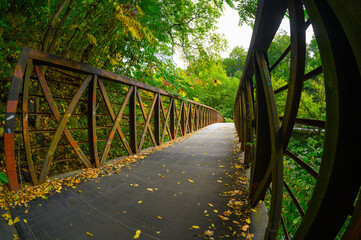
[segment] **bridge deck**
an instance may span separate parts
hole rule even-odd
[[[87,239],[87,231],[93,235],[92,239],[133,239],[137,230],[141,230],[140,239],[189,239],[196,238],[214,223],[216,235],[229,234],[230,230],[222,222],[218,215],[227,209],[228,197],[220,196],[224,191],[233,190],[229,176],[234,170],[232,163],[238,157],[233,153],[236,146],[234,124],[213,124],[189,137],[166,148],[161,151],[157,151],[140,160],[129,169],[124,167],[120,173],[102,177],[97,181],[91,181],[80,183],[76,189],[70,188],[63,192],[54,194],[46,200],[41,199],[29,202],[29,211],[26,215],[23,208],[12,210],[13,218],[18,216],[22,219],[27,219],[27,225],[22,220],[20,226],[26,234],[30,231],[38,239]],[[200,228],[191,229],[194,224]],[[209,215],[205,217],[205,209]]]

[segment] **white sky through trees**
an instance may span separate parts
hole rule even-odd
[[[226,5],[224,11],[217,24],[218,28],[216,32],[223,34],[226,39],[228,43],[228,49],[220,54],[222,58],[227,58],[234,47],[238,46],[242,46],[244,49],[248,50],[252,34],[252,28],[246,25],[240,26],[238,25],[239,21],[239,16],[237,11],[233,9]],[[185,69],[187,64],[182,60],[180,56],[181,55],[177,50],[176,53],[173,57],[173,61],[175,62],[178,67]],[[280,30],[286,31],[289,36],[289,27],[289,19],[285,19],[281,22]],[[312,40],[313,30],[311,25],[306,32],[306,42],[308,43]]]

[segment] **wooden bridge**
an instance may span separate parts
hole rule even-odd
[[[199,131],[181,144],[190,147],[181,152],[182,145],[175,145],[174,152],[158,152],[131,169],[102,180],[100,189],[108,188],[116,199],[108,199],[107,207],[98,205],[96,198],[104,199],[107,195],[99,195],[92,183],[81,185],[81,194],[71,190],[62,195],[54,195],[52,201],[39,203],[44,205],[72,201],[74,213],[83,210],[74,208],[81,205],[85,213],[102,222],[109,222],[110,233],[123,234],[124,238],[132,238],[136,229],[143,228],[143,238],[188,239],[197,237],[200,233],[192,234],[185,228],[200,225],[203,229],[208,224],[195,213],[194,203],[204,206],[212,201],[220,206],[223,200],[214,196],[223,191],[224,185],[216,185],[225,172],[219,170],[219,165],[225,166],[227,171],[231,171],[229,156],[233,156],[234,144],[230,142],[234,136],[229,125],[211,124],[223,122],[223,118],[217,110],[190,100],[177,97],[161,90],[122,76],[63,58],[29,49],[23,49],[16,67],[8,98],[5,128],[5,145],[6,165],[10,188],[16,191],[26,178],[34,185],[46,182],[48,178],[62,173],[57,166],[71,163],[75,167],[98,168],[112,160],[139,153],[143,149],[185,136],[189,133]],[[323,0],[259,0],[252,38],[234,107],[234,124],[244,157],[244,167],[250,167],[249,200],[250,207],[256,207],[266,199],[268,207],[268,220],[263,229],[264,239],[361,239],[361,218],[360,177],[361,163],[358,151],[361,128],[359,121],[361,101],[361,25],[360,18],[361,6],[359,1]],[[322,157],[318,170],[311,166],[289,150],[288,146],[298,126],[306,125],[321,129],[325,132]],[[326,120],[297,118],[304,81],[309,81],[323,73],[326,95]],[[291,33],[290,45],[274,64],[269,62],[267,51],[286,12],[290,19]],[[312,24],[322,59],[322,65],[305,74],[306,49],[305,30]],[[313,181],[311,194],[306,201],[299,202],[296,192],[307,191],[285,176],[284,170],[290,162],[295,162],[300,170],[299,174],[308,174]],[[272,86],[272,74],[288,53],[291,57],[289,83],[275,91]],[[52,213],[48,223],[50,240],[56,238],[56,224],[62,216],[56,216],[52,208],[40,209],[34,205],[40,217]],[[167,204],[171,194],[183,193],[181,201],[177,200],[169,208],[175,212],[168,212],[162,207]],[[275,95],[287,90],[287,99],[284,109],[278,109]],[[299,215],[285,220],[282,213],[288,211],[286,207],[296,208]],[[35,219],[28,224],[34,237],[42,226]],[[149,184],[153,190],[159,185],[165,188],[163,193],[150,195],[145,188]],[[160,164],[170,164],[177,173],[172,175],[172,169],[168,167],[170,182],[164,183],[167,178]],[[130,184],[143,182],[143,188],[130,196]],[[161,223],[152,218],[158,210],[170,219]],[[112,212],[112,206],[117,207],[116,211],[130,211],[131,217],[119,216]],[[85,232],[76,213],[69,221]],[[153,203],[140,210],[138,201],[150,198]],[[74,239],[67,225],[60,234],[69,234],[63,239]],[[185,188],[178,186],[180,181],[187,183]],[[16,209],[13,213],[20,215],[21,209]],[[183,176],[181,172],[190,172],[189,176]],[[287,205],[285,199],[289,199],[293,203]],[[155,178],[159,171],[160,178]]]

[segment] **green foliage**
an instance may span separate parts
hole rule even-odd
[[[0,172],[0,185],[4,183],[7,184],[9,183],[8,179],[5,173],[4,172]]]

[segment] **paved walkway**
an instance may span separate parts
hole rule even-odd
[[[29,202],[29,211],[26,215],[23,208],[12,211],[13,217],[27,218],[27,224],[21,222],[20,229],[30,240],[32,235],[39,239],[108,239],[134,239],[137,229],[141,231],[139,239],[198,239],[205,229],[212,225],[220,232],[224,227],[218,215],[227,209],[228,197],[219,196],[225,191],[229,191],[231,180],[227,175],[233,171],[230,160],[234,155],[234,149],[236,145],[234,124],[214,124],[194,134],[190,137],[169,147],[151,154],[139,161],[130,169],[124,168],[120,173],[102,177],[97,181],[91,181],[82,183],[75,189],[70,188],[62,193],[57,193],[45,200],[41,199]],[[93,235],[88,237],[87,232]]]

